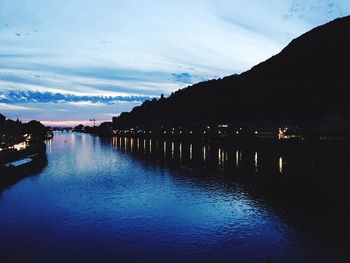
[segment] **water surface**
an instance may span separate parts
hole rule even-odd
[[[319,262],[348,262],[348,216],[347,197],[346,162],[344,153],[326,148],[324,153],[314,149],[255,146],[221,145],[156,140],[115,138],[103,139],[85,134],[56,133],[54,139],[47,143],[47,166],[41,171],[20,181],[0,192],[0,262]]]

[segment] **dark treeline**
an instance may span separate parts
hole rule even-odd
[[[103,123],[102,123],[98,126],[92,126],[94,127],[86,126],[85,126],[81,124],[74,127],[73,130],[75,132],[81,132],[85,133],[94,134],[103,137],[109,137],[113,135],[113,126],[111,122],[105,122]]]
[[[314,29],[294,40],[277,55],[254,67],[250,70],[239,75],[234,75],[221,79],[202,82],[178,91],[167,98],[163,97],[145,102],[131,111],[123,113],[115,119],[116,129],[124,129],[132,127],[149,127],[161,126],[168,123],[172,125],[183,126],[192,123],[244,123],[248,122],[285,124],[294,123],[307,127],[318,128],[322,127],[332,132],[345,133],[349,131],[349,117],[350,107],[347,97],[350,82],[347,64],[350,60],[350,33],[350,17],[344,17]]]
[[[46,139],[50,130],[38,121],[33,120],[27,123],[23,123],[19,120],[15,120],[7,119],[4,115],[0,114],[0,147],[2,151],[14,145],[20,143],[24,141],[30,141],[31,143],[40,142]]]
[[[4,115],[0,114],[0,193],[23,178],[28,175],[33,175],[38,171],[42,169],[46,166],[47,162],[46,153],[45,155],[46,146],[44,140],[48,138],[51,133],[50,129],[46,127],[38,121],[33,120],[23,124],[18,118],[16,121],[10,119],[6,119]],[[20,162],[15,165],[12,162]]]

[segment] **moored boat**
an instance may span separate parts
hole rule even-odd
[[[0,165],[0,175],[1,177],[6,176],[13,176],[24,175],[31,171],[41,168],[39,167],[43,167],[43,163],[47,162],[46,161],[46,154],[40,153],[36,153],[14,161],[6,163]]]

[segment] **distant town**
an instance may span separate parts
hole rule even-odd
[[[52,130],[70,132],[80,132],[93,134],[104,137],[147,137],[154,138],[158,137],[162,138],[211,140],[215,139],[220,140],[236,139],[252,140],[256,139],[270,141],[303,141],[307,140],[318,141],[344,141],[349,139],[344,129],[334,120],[330,118],[326,119],[322,122],[309,124],[304,126],[292,123],[279,124],[275,123],[243,123],[237,124],[228,122],[216,123],[206,123],[196,122],[180,125],[171,122],[167,122],[155,124],[154,123],[140,126],[128,125],[120,125],[118,117],[114,117],[111,122],[106,122],[102,123],[98,126],[88,126],[80,125],[73,127],[54,127]]]

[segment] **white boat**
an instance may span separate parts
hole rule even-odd
[[[41,166],[41,164],[43,160],[43,155],[38,153],[33,155],[27,156],[21,159],[17,160],[7,163],[1,165],[0,168],[0,176],[13,176],[21,174],[25,174],[28,170],[34,169],[37,167]]]

